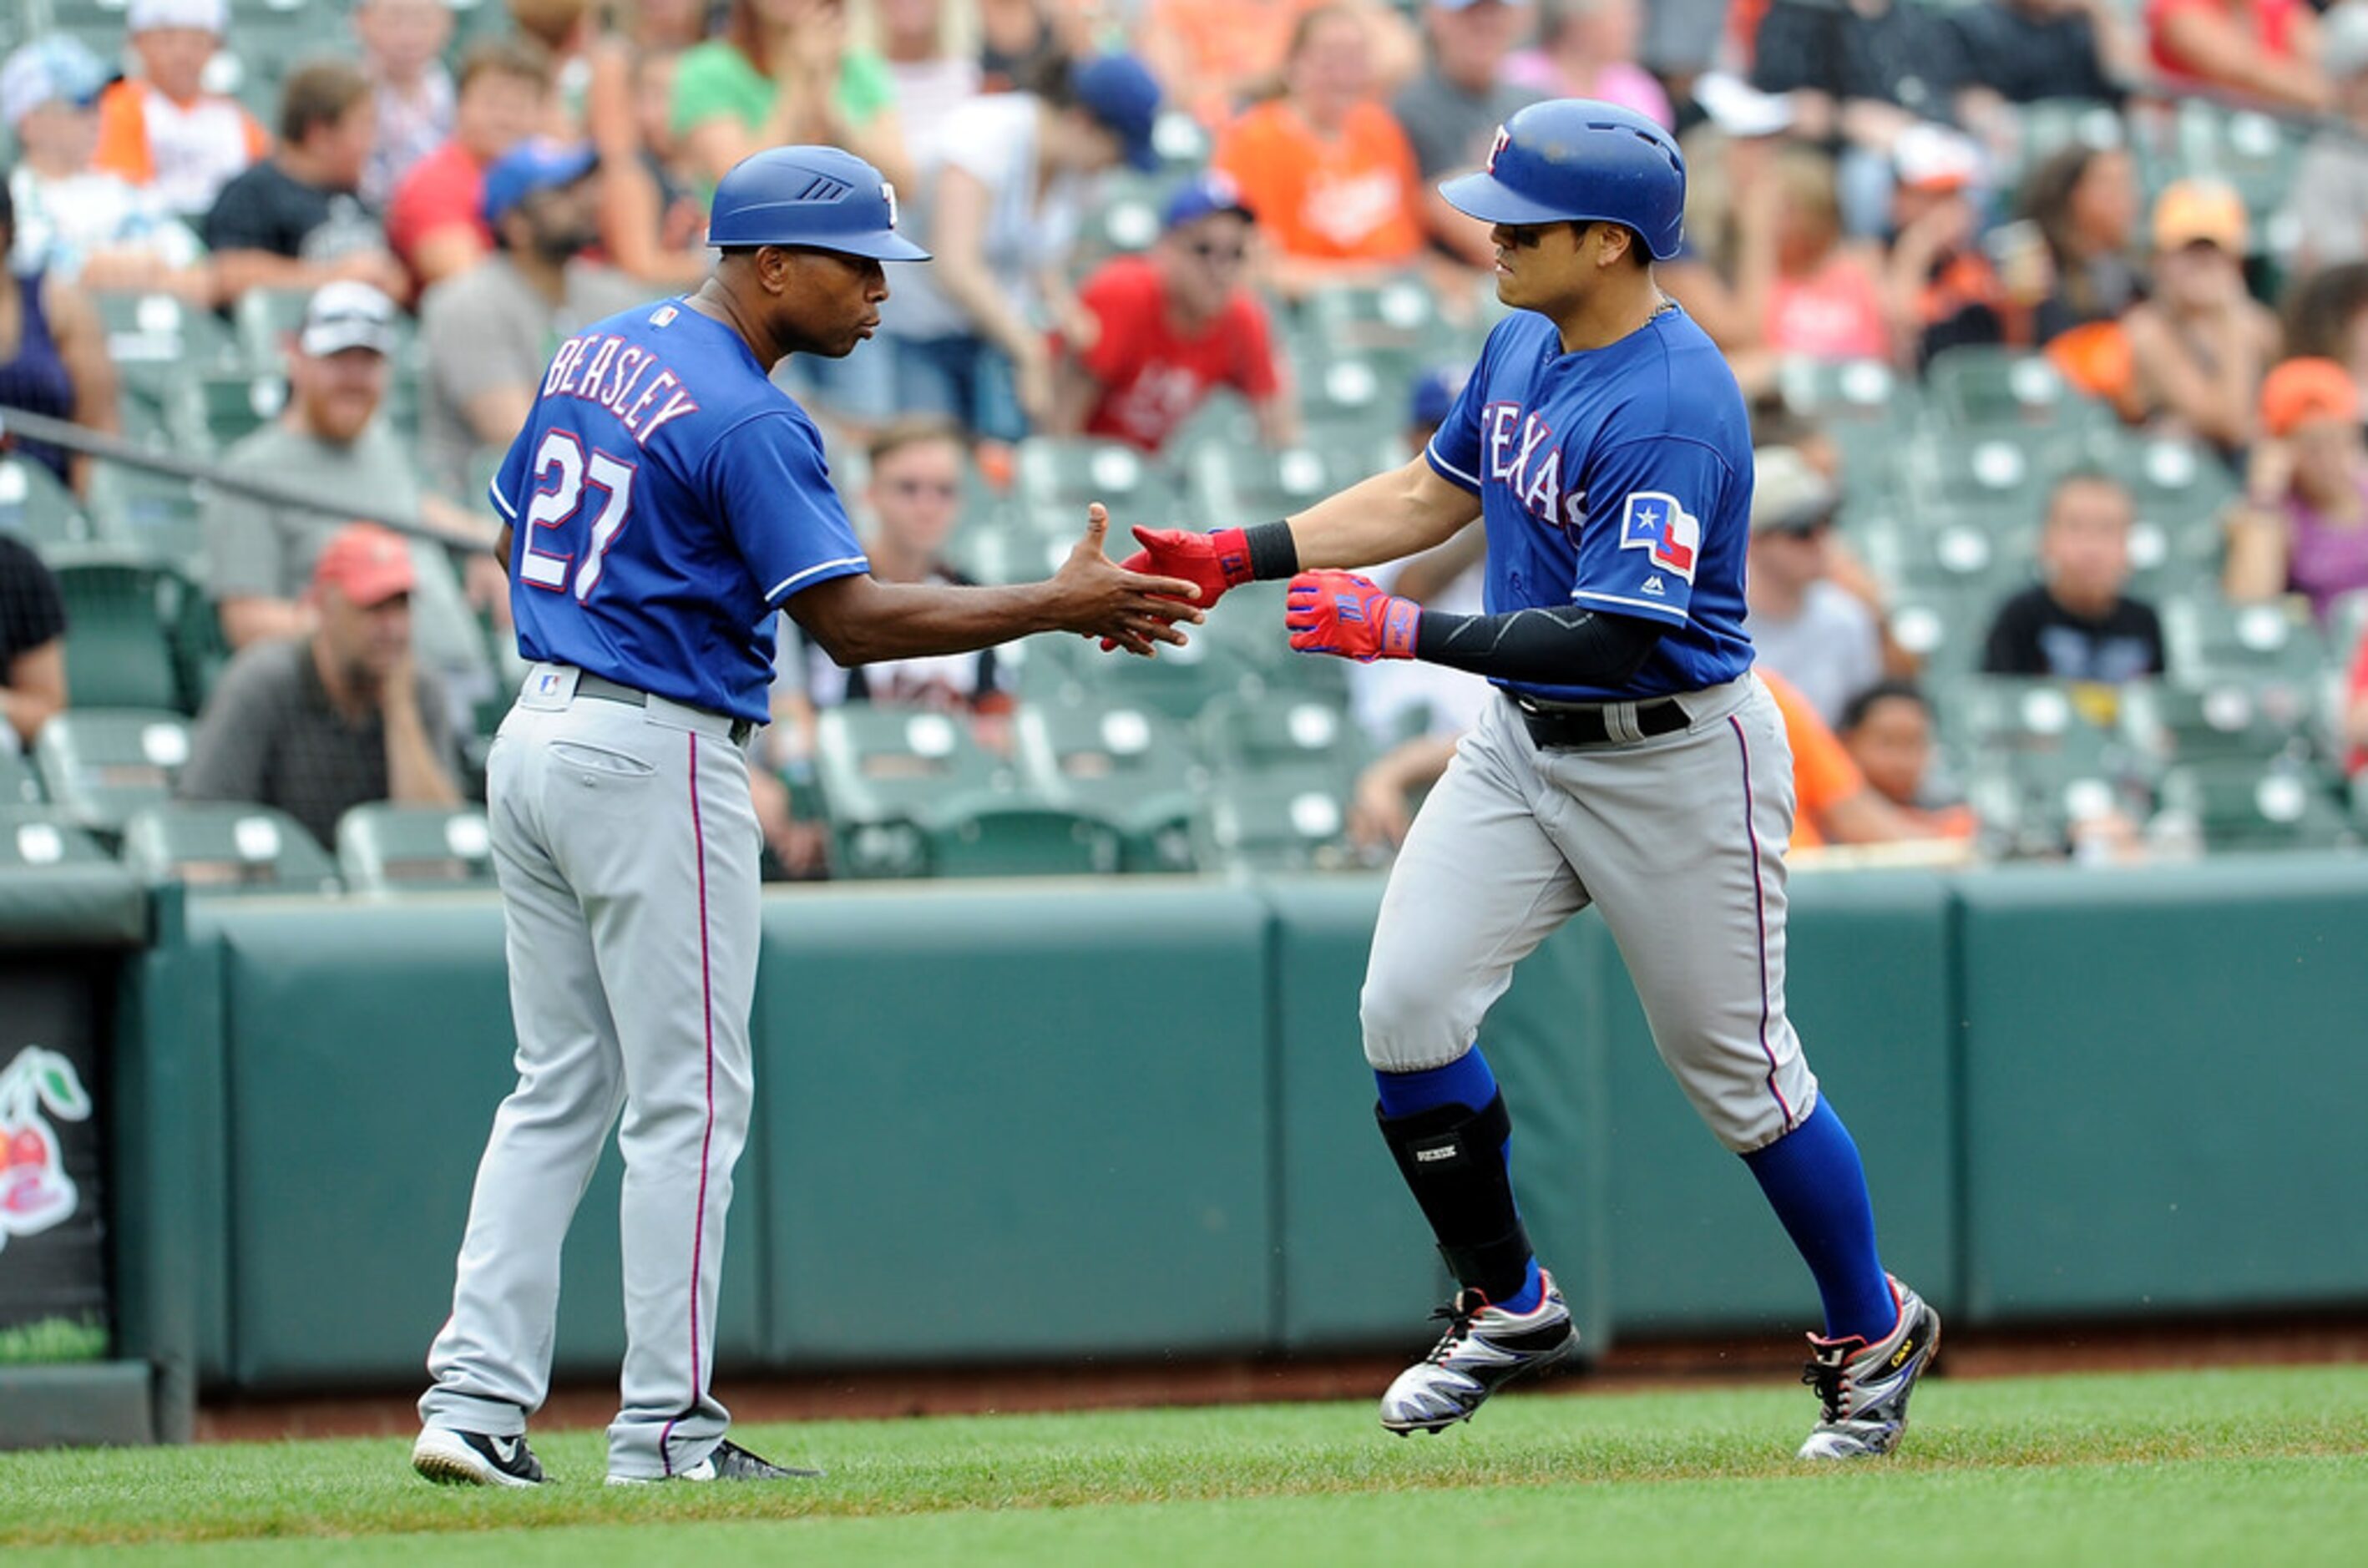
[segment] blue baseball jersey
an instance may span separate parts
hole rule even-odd
[[[1498,324],[1426,456],[1437,473],[1480,496],[1487,540],[1485,602],[1489,614],[1565,604],[1654,621],[1667,628],[1634,681],[1624,689],[1497,681],[1509,689],[1563,701],[1626,700],[1694,690],[1736,678],[1752,665],[1743,589],[1753,472],[1748,418],[1738,386],[1713,342],[1682,311],[1671,309],[1609,347],[1567,354],[1551,320],[1520,311]]]
[[[530,414],[489,486],[493,502],[512,527],[511,599],[520,651],[527,659],[564,664],[672,700],[761,722],[768,717],[777,607],[802,589],[870,568],[829,476],[820,434],[802,408],[778,389],[736,331],[677,300],[642,306],[590,325],[561,344],[545,373]]]

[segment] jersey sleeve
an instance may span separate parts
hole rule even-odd
[[[777,606],[798,592],[831,579],[869,571],[869,563],[830,478],[819,435],[810,426],[785,412],[762,415],[730,428],[716,442],[708,458],[715,500],[728,534],[757,580],[767,602]]]
[[[1448,415],[1425,448],[1425,457],[1434,471],[1452,483],[1478,495],[1482,488],[1482,415],[1486,404],[1490,366],[1498,335],[1492,332],[1472,373],[1468,376]]]
[[[1710,447],[1680,437],[1645,437],[1614,445],[1594,459],[1584,476],[1585,517],[1579,529],[1572,601],[1583,608],[1682,625],[1689,619],[1691,596],[1702,550],[1703,518],[1718,516],[1725,488],[1732,481],[1727,466]]]

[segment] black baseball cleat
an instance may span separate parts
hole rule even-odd
[[[416,1471],[437,1483],[532,1487],[544,1483],[544,1471],[523,1436],[501,1436],[431,1426],[423,1429],[415,1445],[412,1460]]]
[[[743,1482],[818,1478],[825,1473],[819,1470],[779,1466],[726,1439],[722,1441],[697,1464],[666,1477],[632,1477],[611,1474],[607,1478],[609,1485],[632,1485],[675,1482]]]

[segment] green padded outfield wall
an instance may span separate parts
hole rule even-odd
[[[475,1167],[498,1102],[514,1081],[499,908],[491,895],[453,895],[377,904],[248,901],[207,904],[193,923],[220,940],[226,1029],[227,1368],[230,1381],[251,1389],[423,1381],[427,1346],[445,1317]],[[581,1206],[566,1248],[556,1367],[573,1375],[613,1375],[623,1344],[617,1212],[620,1163],[612,1146]],[[735,1206],[716,1340],[720,1362],[746,1364],[757,1355],[764,1193],[747,1180]]]
[[[766,1023],[757,1074],[768,1136],[762,1176],[772,1308],[767,1352],[779,1364],[1111,1356],[1252,1350],[1269,1341],[1273,1101],[1268,1065],[1264,908],[1249,890],[1218,883],[1152,881],[833,891],[768,898],[759,994]]]
[[[1809,1062],[1851,1131],[1868,1171],[1886,1265],[1946,1311],[1957,1298],[1957,1176],[1950,884],[1939,877],[1897,870],[1870,875],[1816,874],[1792,878],[1787,1000]],[[1607,927],[1584,919],[1593,991],[1601,995],[1610,1147],[1607,1193],[1612,1319],[1626,1336],[1818,1327],[1816,1287],[1742,1162],[1713,1139],[1661,1062]]]
[[[1981,1322],[2368,1301],[2368,1255],[2357,1212],[2368,1185],[2368,859],[2290,857],[2068,876],[2012,870],[1961,879],[1966,1017],[1964,1107],[1967,1128],[1968,1304]]]
[[[1280,1157],[1281,1344],[1292,1349],[1424,1348],[1425,1312],[1452,1290],[1426,1227],[1375,1128],[1375,1085],[1362,1051],[1358,1006],[1383,879],[1309,878],[1271,881],[1263,888],[1273,912]],[[1602,1207],[1601,1055],[1579,921],[1572,923],[1519,968],[1513,987],[1491,1012],[1482,1038],[1515,1118],[1514,1168],[1532,1240],[1567,1293],[1590,1351],[1609,1340]]]

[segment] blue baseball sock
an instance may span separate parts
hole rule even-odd
[[[1773,1143],[1742,1156],[1815,1277],[1822,1298],[1828,1338],[1860,1336],[1871,1344],[1893,1331],[1898,1315],[1876,1248],[1873,1215],[1858,1149],[1839,1116],[1823,1097],[1808,1119]]]
[[[1440,1067],[1407,1073],[1374,1072],[1382,1114],[1395,1119],[1448,1105],[1459,1105],[1474,1113],[1484,1110],[1497,1095],[1498,1085],[1481,1051],[1475,1046],[1460,1058]],[[1525,1312],[1535,1309],[1542,1300],[1543,1285],[1534,1256],[1527,1261],[1522,1285],[1512,1296],[1493,1304],[1509,1312]],[[1509,1141],[1499,1151],[1500,1159],[1508,1153]]]

